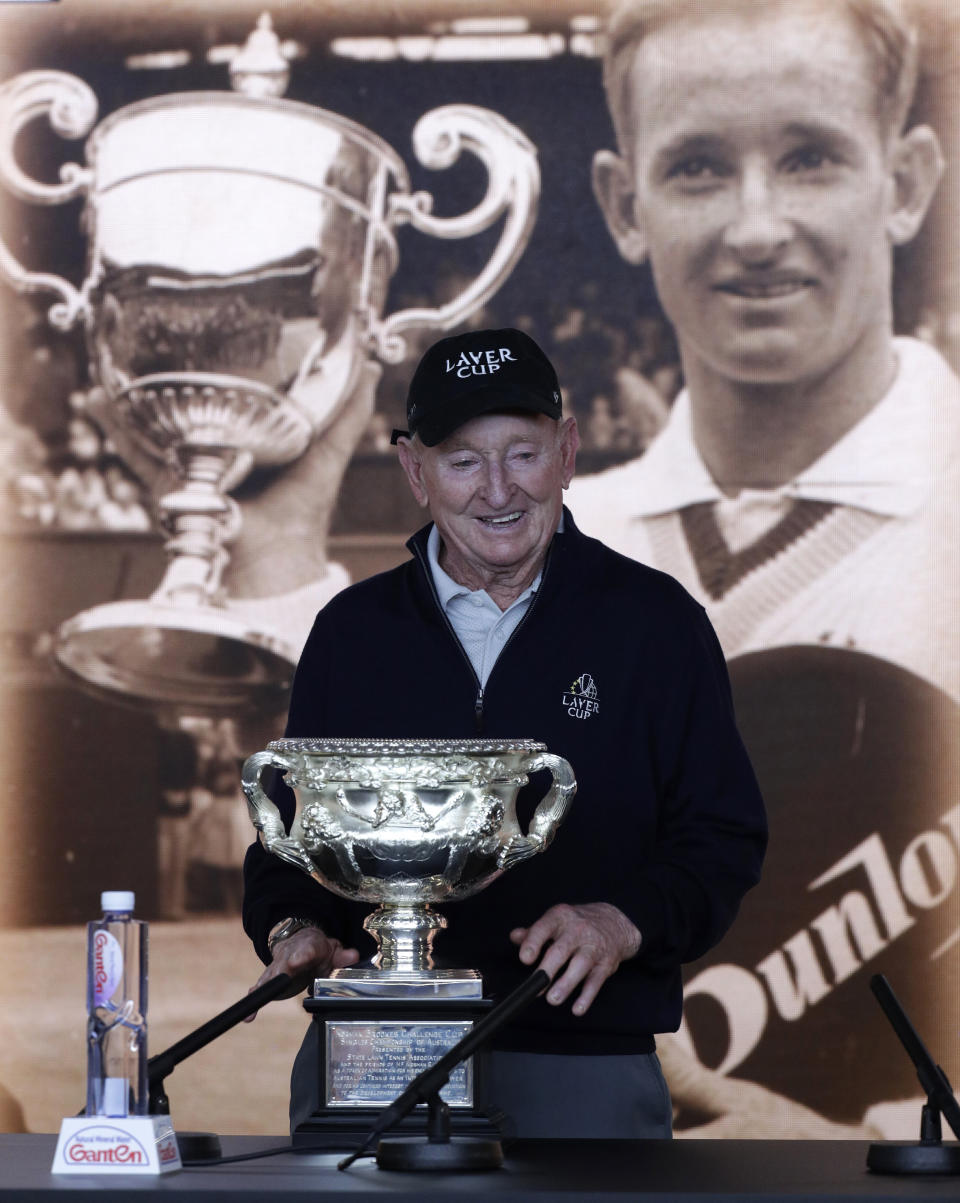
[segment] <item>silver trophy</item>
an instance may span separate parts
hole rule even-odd
[[[543,851],[552,840],[576,792],[576,782],[569,763],[532,741],[435,740],[279,739],[246,761],[241,778],[252,818],[265,848],[343,898],[376,904],[363,926],[377,941],[378,951],[368,964],[336,970],[321,989],[347,994],[482,996],[481,975],[474,969],[438,969],[434,963],[433,942],[447,922],[432,906],[473,895],[515,865]],[[277,808],[260,787],[260,775],[267,766],[282,770],[297,799],[297,814],[288,835]],[[532,773],[543,768],[552,774],[554,783],[535,811],[528,833],[521,832],[516,815],[516,795]]]
[[[444,106],[422,116],[412,133],[416,157],[427,168],[448,168],[468,151],[487,168],[487,192],[473,210],[455,217],[435,217],[430,193],[412,192],[406,166],[393,149],[369,130],[333,112],[280,98],[289,70],[267,16],[229,69],[235,91],[171,94],[122,107],[96,126],[97,98],[82,80],[56,70],[29,71],[0,87],[0,182],[22,202],[50,207],[81,198],[88,251],[86,277],[78,287],[59,275],[27,269],[0,241],[0,275],[17,291],[53,294],[49,320],[58,330],[84,329],[93,378],[107,393],[111,420],[138,450],[173,474],[176,484],[156,500],[170,562],[151,599],[102,604],[73,617],[60,629],[56,655],[67,669],[97,687],[194,712],[273,703],[288,688],[299,649],[230,612],[221,582],[241,517],[230,492],[255,468],[288,465],[322,434],[353,389],[366,358],[401,362],[409,330],[445,330],[463,321],[496,291],[523,251],[535,220],[539,181],[535,150],[521,133],[494,112],[466,105]],[[383,314],[387,288],[400,260],[396,232],[405,224],[433,239],[464,239],[503,220],[499,240],[481,272],[450,303]],[[84,165],[66,163],[56,184],[40,182],[23,172],[13,152],[20,130],[43,116],[62,138],[87,138]]]
[[[419,1072],[454,1044],[469,1027],[470,1001],[483,999],[483,980],[475,967],[438,967],[432,944],[447,921],[433,906],[471,896],[514,866],[548,848],[577,790],[570,763],[533,741],[438,740],[278,739],[245,761],[241,782],[264,847],[341,897],[374,905],[363,925],[377,943],[377,953],[366,963],[337,970],[315,981],[307,1010],[324,1011],[325,1108],[362,1107],[389,1102]],[[296,798],[296,814],[289,831],[259,782],[267,767],[282,771]],[[523,833],[515,809],[518,791],[535,771],[547,769],[554,779]],[[474,1103],[468,1064],[443,1095],[450,1106],[470,1107]]]

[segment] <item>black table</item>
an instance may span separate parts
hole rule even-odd
[[[369,1160],[359,1161],[345,1173],[335,1168],[343,1153],[294,1153],[218,1166],[190,1168],[159,1178],[105,1175],[54,1176],[50,1173],[56,1137],[36,1135],[0,1135],[0,1202],[42,1203],[78,1191],[110,1203],[141,1202],[153,1195],[173,1195],[178,1203],[242,1203],[246,1200],[309,1200],[331,1203],[389,1199],[391,1203],[429,1203],[433,1200],[489,1199],[496,1195],[508,1203],[577,1203],[632,1198],[652,1201],[742,1200],[753,1203],[769,1200],[960,1200],[960,1178],[923,1178],[881,1177],[865,1170],[867,1143],[859,1141],[712,1141],[676,1140],[671,1142],[589,1141],[519,1141],[507,1147],[504,1167],[494,1171],[457,1175],[384,1172]],[[225,1156],[287,1144],[284,1137],[223,1137]]]

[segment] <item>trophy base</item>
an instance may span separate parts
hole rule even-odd
[[[298,1148],[310,1148],[341,1152],[352,1152],[366,1140],[378,1115],[377,1110],[364,1113],[333,1115],[315,1114],[295,1128],[291,1137],[291,1143]],[[499,1143],[504,1137],[503,1132],[491,1118],[479,1112],[466,1113],[450,1112],[451,1143],[464,1139]],[[403,1138],[414,1139],[418,1145],[427,1141],[427,1105],[421,1105],[391,1128],[391,1132]]]
[[[297,656],[280,639],[252,629],[220,608],[211,605],[175,606],[153,601],[120,601],[95,607],[70,618],[58,630],[54,654],[61,667],[95,693],[143,707],[192,715],[219,715],[254,710],[260,713],[282,712],[287,702]]]
[[[312,998],[367,998],[384,1000],[425,999],[482,999],[483,991],[482,979],[476,971],[459,969],[411,971],[381,970],[372,967],[356,966],[337,970],[328,978],[318,978],[313,981]]]
[[[304,1008],[313,1016],[318,1052],[317,1066],[320,1106],[293,1134],[293,1144],[352,1150],[362,1143],[380,1114],[418,1075],[448,1052],[492,1006],[491,1000],[414,1000],[328,997],[305,999]],[[440,1095],[449,1107],[451,1135],[497,1139],[501,1132],[477,1103],[484,1098],[485,1053],[481,1050],[454,1069]],[[427,1106],[421,1103],[395,1127],[398,1134],[414,1136],[427,1134]]]

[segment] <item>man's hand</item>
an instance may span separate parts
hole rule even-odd
[[[357,949],[345,949],[339,940],[328,938],[319,928],[305,927],[275,945],[272,960],[248,993],[282,973],[288,974],[295,982],[282,997],[293,997],[301,991],[302,984],[295,980],[306,976],[327,976],[333,969],[355,964],[360,958]],[[256,1016],[256,1012],[244,1021],[251,1022]]]
[[[582,981],[583,985],[572,1008],[574,1014],[580,1016],[586,1013],[603,984],[623,962],[636,954],[641,944],[641,934],[634,924],[617,908],[607,902],[574,906],[560,904],[552,907],[529,928],[516,928],[510,934],[510,939],[520,947],[518,956],[525,965],[533,965],[543,953],[538,967],[554,979],[546,995],[549,1004],[558,1005],[564,1002]]]
[[[383,369],[375,362],[365,362],[360,369],[358,380],[350,396],[343,401],[332,423],[319,434],[298,460],[273,470],[255,472],[233,494],[240,505],[243,524],[230,550],[231,557],[223,582],[232,597],[268,596],[293,590],[318,578],[326,567],[327,536],[345,470],[374,412],[376,391]]]

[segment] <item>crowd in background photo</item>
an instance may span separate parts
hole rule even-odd
[[[665,422],[683,380],[670,327],[658,312],[639,313],[631,322],[603,312],[600,282],[586,281],[575,290],[573,298],[510,313],[493,301],[476,313],[468,325],[478,327],[514,326],[532,335],[556,364],[563,387],[565,410],[579,418],[582,451],[590,454],[586,470],[607,466],[642,453]],[[7,529],[48,529],[60,531],[150,531],[151,497],[86,412],[90,384],[63,366],[46,377],[39,371],[24,373],[33,382],[29,397],[24,395],[23,379],[5,389],[20,395],[0,398],[0,520]],[[386,366],[378,389],[376,409],[358,447],[358,457],[393,454],[389,437],[394,426],[401,425],[411,365],[434,335],[429,330],[408,337],[409,353],[399,364]],[[49,367],[54,357],[69,358],[33,303],[20,301],[27,354],[37,367]],[[950,357],[960,328],[960,311],[943,314],[926,307],[914,334]]]
[[[57,345],[62,339],[44,323],[42,310],[29,300],[20,301],[23,350],[38,369],[50,366],[54,357],[67,361],[45,378],[40,370],[24,374],[33,383],[27,396],[24,378],[9,381],[0,405],[0,474],[2,478],[2,521],[5,527],[67,531],[149,531],[151,498],[88,413],[90,385],[69,363],[69,353]],[[610,463],[641,453],[663,424],[682,381],[669,325],[657,314],[639,314],[631,325],[603,313],[598,301],[600,282],[585,282],[570,299],[511,313],[492,302],[472,317],[470,326],[512,326],[529,332],[555,361],[564,389],[565,410],[578,416],[584,450],[608,454]],[[429,330],[409,337],[409,353],[400,364],[386,366],[377,394],[377,406],[358,448],[358,456],[391,454],[390,431],[403,420],[406,386],[413,362],[435,333]]]

